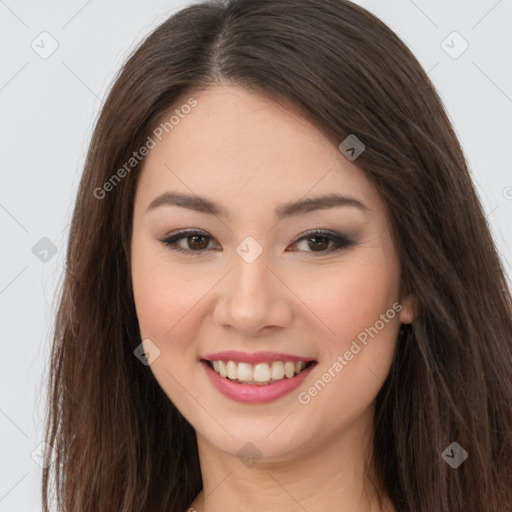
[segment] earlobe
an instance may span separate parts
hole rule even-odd
[[[410,324],[416,320],[418,316],[419,308],[417,297],[402,290],[401,296],[399,301],[403,308],[400,311],[400,322],[403,324]]]

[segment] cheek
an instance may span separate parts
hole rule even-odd
[[[178,272],[170,267],[169,261],[164,251],[143,240],[139,244],[134,244],[132,254],[132,275],[134,298],[141,334],[145,338],[153,339],[160,345],[180,327],[180,321],[193,307],[197,287],[190,283]]]
[[[323,360],[316,379],[329,383],[324,386],[320,381],[315,389],[311,390],[313,394],[318,393],[318,406],[331,410],[333,422],[338,415],[357,415],[370,405],[385,381],[393,359],[399,327],[399,266],[392,253],[384,254],[377,250],[374,254],[359,258],[330,272],[329,282],[323,281],[321,286],[310,288],[308,305],[330,330],[323,329]]]
[[[155,252],[152,248],[144,247],[141,243],[132,253],[132,274],[134,297],[141,338],[142,340],[149,339],[158,347],[159,353],[149,367],[160,386],[177,407],[188,415],[192,408],[187,394],[182,386],[194,376],[189,372],[199,370],[195,364],[197,346],[189,340],[198,338],[193,330],[197,328],[196,323],[190,321],[199,306],[194,307],[209,288],[196,282],[191,282],[189,277],[171,268],[164,252]]]
[[[399,327],[399,312],[401,308],[398,303],[399,277],[398,268],[393,259],[374,259],[373,265],[368,261],[361,261],[335,273],[328,290],[324,292],[314,305],[321,311],[319,315],[334,333],[325,337],[324,347],[326,356],[317,378],[329,381],[327,393],[322,391],[320,400],[325,402],[323,406],[330,408],[334,419],[338,414],[357,415],[370,405],[382,386],[388,373],[393,359]]]
[[[399,294],[398,273],[392,263],[385,265],[379,260],[372,264],[367,261],[362,261],[342,268],[340,266],[328,274],[328,279],[318,280],[308,280],[308,285],[303,294],[308,297],[307,303],[310,308],[323,322],[328,327],[326,340],[332,339],[332,344],[341,349],[348,343],[366,329],[372,326],[391,308],[385,319],[385,329],[379,321],[378,327],[384,332],[388,330],[387,325],[398,323],[398,312],[392,309],[393,303],[398,300]]]

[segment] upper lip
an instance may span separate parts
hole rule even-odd
[[[307,356],[300,356],[289,354],[274,352],[264,352],[248,353],[240,351],[223,351],[205,355],[201,359],[212,361],[216,361],[220,360],[223,361],[246,362],[250,364],[255,364],[264,362],[279,361],[285,361],[297,362],[302,361],[306,362],[315,361],[315,359]]]

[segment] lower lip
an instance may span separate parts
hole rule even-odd
[[[317,363],[315,362],[299,374],[291,378],[286,378],[272,384],[264,385],[259,385],[241,384],[231,381],[227,378],[222,377],[211,368],[207,362],[203,360],[201,362],[205,370],[213,385],[226,397],[238,402],[247,403],[263,403],[276,400],[290,393],[295,389],[302,384]]]

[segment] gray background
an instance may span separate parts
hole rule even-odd
[[[42,436],[44,386],[50,345],[50,333],[57,304],[55,294],[63,272],[67,234],[73,203],[93,125],[108,86],[124,60],[142,38],[173,12],[190,2],[73,0],[65,2],[0,0],[0,141],[1,145],[0,188],[1,265],[0,270],[1,374],[0,401],[0,512],[40,511],[40,469],[37,455]],[[358,0],[359,4],[373,12],[392,28],[409,46],[434,82],[460,139],[509,278],[512,274],[512,174],[507,152],[511,145],[512,127],[512,0],[386,0]],[[461,55],[465,41],[470,45]],[[59,47],[49,56],[53,44]]]

